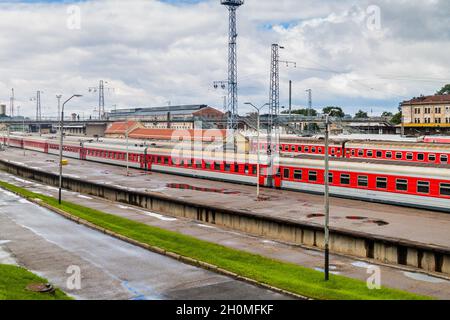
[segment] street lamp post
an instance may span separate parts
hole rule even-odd
[[[129,126],[128,117],[126,120],[126,133],[125,131],[126,139],[126,176],[129,176]]]
[[[254,105],[253,104],[248,102],[244,104],[249,105],[256,109],[257,113],[257,199],[259,199],[260,193],[260,110],[266,106],[270,104],[268,103],[264,104],[264,105],[259,108],[258,108]]]
[[[64,114],[64,110],[65,104],[75,97],[80,97],[83,95],[76,94],[74,95],[73,95],[62,104],[61,114],[60,121],[60,138],[59,167],[59,187],[58,200],[59,204],[61,204],[62,192],[62,166],[63,146],[63,136]]]
[[[325,161],[324,184],[324,202],[325,220],[324,231],[325,253],[325,281],[329,281],[329,227],[330,213],[329,190],[329,141],[330,121],[330,117],[331,113],[338,109],[332,109],[326,114],[325,123]]]

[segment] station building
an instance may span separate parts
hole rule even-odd
[[[403,102],[400,105],[403,117],[403,126],[406,133],[417,135],[418,134],[446,134],[450,133],[450,94],[444,95],[422,96]]]

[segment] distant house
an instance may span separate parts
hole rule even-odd
[[[112,138],[125,138],[127,133],[129,134],[135,130],[139,128],[144,128],[144,127],[140,122],[134,121],[126,121],[122,122],[116,122],[112,123],[106,130],[105,133],[105,137]]]

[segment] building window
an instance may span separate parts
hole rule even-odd
[[[417,192],[420,193],[428,194],[429,192],[429,182],[419,181],[417,183]]]
[[[386,189],[387,187],[387,178],[379,177],[377,177],[376,182],[376,187],[379,189]]]
[[[396,182],[396,190],[401,191],[407,191],[408,189],[408,181],[404,179],[397,179]]]

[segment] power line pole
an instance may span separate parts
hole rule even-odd
[[[106,114],[105,109],[105,90],[109,91],[110,90],[114,91],[116,89],[112,88],[105,88],[105,85],[109,83],[108,82],[100,79],[98,87],[89,87],[88,90],[90,92],[98,92],[99,96],[98,97],[98,116],[99,120],[104,119]]]
[[[237,71],[237,39],[236,12],[239,7],[244,4],[244,0],[221,0],[221,4],[228,7],[229,15],[229,35],[228,58],[228,107],[229,117],[227,123],[227,128],[230,130],[236,130],[238,127],[237,115],[238,117],[238,94]]]
[[[309,121],[312,115],[312,89],[307,89],[306,92],[308,92],[308,106],[307,115],[309,119],[308,119]],[[308,123],[307,128],[308,130],[306,131],[310,132],[311,127],[311,123]]]
[[[14,88],[11,89],[10,107],[10,114],[11,118],[14,117],[14,105],[15,97]]]
[[[280,82],[279,63],[282,62],[287,64],[285,65],[293,64],[296,68],[296,63],[289,61],[280,61],[279,56],[279,49],[285,49],[277,44],[272,44],[271,51],[271,61],[270,84],[269,111],[267,141],[268,146],[267,151],[269,162],[269,168],[268,177],[268,187],[273,187],[273,176],[276,172],[273,172],[274,159],[274,155],[278,150],[278,145],[273,143],[272,140],[273,130],[275,133],[275,138],[277,143],[279,133],[277,120],[279,115],[280,107]]]
[[[63,95],[56,95],[56,97],[58,101],[58,112],[57,121],[60,121],[61,104],[60,104],[62,96]]]

